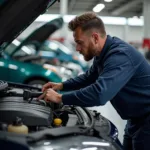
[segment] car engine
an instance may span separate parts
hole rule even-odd
[[[5,131],[7,131],[9,125],[15,125],[17,126],[20,122],[28,127],[29,132],[33,132],[38,131],[49,128],[54,128],[60,126],[74,126],[78,124],[82,124],[84,120],[79,120],[75,111],[75,108],[70,106],[64,106],[52,103],[45,102],[44,100],[37,100],[37,97],[41,95],[43,93],[38,91],[40,90],[36,87],[32,87],[27,85],[8,83],[1,81],[0,82],[0,97],[1,95],[0,102],[0,130]],[[59,122],[61,123],[56,123]]]
[[[90,111],[85,108],[78,107],[74,106],[65,106],[62,104],[57,104],[46,102],[43,100],[39,100],[38,97],[42,94],[41,89],[32,86],[14,83],[8,82],[0,81],[0,133],[2,133],[0,144],[2,144],[6,136],[11,141],[17,138],[15,141],[19,140],[19,144],[21,139],[27,140],[29,145],[29,143],[35,143],[34,147],[36,150],[36,143],[43,140],[54,139],[50,137],[57,137],[59,140],[59,137],[68,137],[68,139],[71,134],[73,139],[75,138],[75,135],[77,135],[83,140],[82,138],[88,136],[86,137],[90,139],[89,137],[97,138],[102,141],[108,142],[113,144],[107,146],[112,148],[107,150],[116,150],[114,146],[119,150],[120,146],[118,139],[118,130],[109,120],[102,116],[99,112],[95,111]],[[77,138],[76,140],[79,142],[82,142]],[[25,136],[21,136],[20,140],[20,134]]]

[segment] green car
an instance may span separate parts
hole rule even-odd
[[[23,83],[33,85],[39,87],[40,87],[44,84],[49,81],[56,82],[61,82],[62,80],[62,76],[60,76],[60,68],[47,64],[34,63],[26,60],[26,61],[24,60],[20,61],[16,59],[11,57],[12,50],[19,44],[19,41],[15,40],[1,53],[0,60],[0,80],[3,80],[12,82]],[[16,58],[18,53],[19,54],[28,53],[32,60],[32,61],[34,60],[39,62],[42,59],[36,58],[32,58],[32,55],[29,54],[32,53],[34,49],[31,48],[26,46],[23,46],[16,54]]]
[[[61,65],[67,67],[71,69],[73,68],[74,71],[79,72],[76,74],[86,71],[88,68],[88,66],[81,54],[75,51],[70,49],[61,43],[57,41],[53,40],[50,40],[51,37],[53,33],[54,33],[60,29],[61,29],[64,24],[63,18],[62,17],[58,17],[46,23],[40,27],[36,29],[24,39],[23,40],[19,46],[14,51],[14,53],[21,47],[25,45],[27,46],[29,45],[33,47],[36,51],[37,54],[39,54],[44,57],[47,57],[47,59],[56,58],[61,62]],[[69,66],[74,66],[72,67]]]

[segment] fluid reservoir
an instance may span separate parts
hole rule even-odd
[[[54,120],[54,124],[57,128],[58,127],[62,125],[62,120],[59,118],[55,118]]]
[[[13,124],[8,125],[8,132],[11,132],[23,134],[28,134],[28,128],[25,124],[24,126],[21,119],[22,118],[16,117],[16,119],[13,123]]]

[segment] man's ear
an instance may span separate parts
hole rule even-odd
[[[97,44],[99,40],[98,40],[99,38],[99,34],[95,32],[92,34],[93,40],[94,38],[94,43]]]

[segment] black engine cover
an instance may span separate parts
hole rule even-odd
[[[52,112],[50,107],[46,106],[44,106],[39,102],[31,101],[33,102],[29,103],[28,102],[23,100],[23,98],[19,97],[8,97],[4,98],[1,98],[0,103],[0,122],[6,123],[8,124],[12,124],[12,122],[17,118],[15,117],[20,117],[25,125],[30,126],[48,126],[52,123],[53,117]]]

